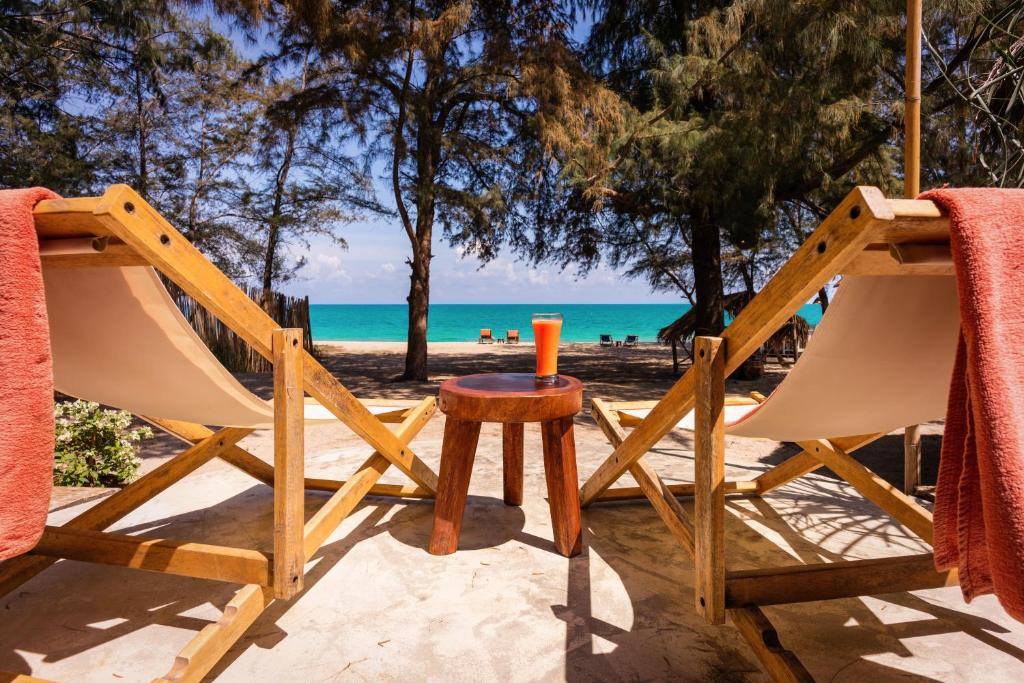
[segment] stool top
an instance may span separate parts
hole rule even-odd
[[[487,373],[454,378],[445,381],[440,387],[439,406],[440,410],[453,418],[471,421],[513,423],[546,421],[574,415],[582,409],[582,382],[572,376],[559,375],[556,384],[537,383],[532,373]]]

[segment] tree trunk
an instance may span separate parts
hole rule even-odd
[[[435,167],[434,162],[434,149],[421,133],[418,142],[417,172],[419,180],[416,196],[416,212],[415,241],[413,245],[413,256],[411,260],[410,291],[408,298],[409,314],[405,370],[402,379],[407,380],[426,381],[428,377],[427,364],[428,354],[427,341],[429,302],[429,274],[432,255],[432,231],[435,207],[434,186]]]
[[[427,338],[429,306],[429,275],[431,246],[429,241],[420,241],[411,259],[410,290],[407,300],[408,308],[407,353],[402,379],[407,380],[426,381],[428,377],[427,363],[428,359]],[[422,221],[417,216],[417,232]],[[427,229],[428,233],[432,231],[432,227]]]
[[[137,191],[144,198],[148,199],[148,160],[147,156],[148,136],[145,113],[145,105],[143,93],[143,75],[140,67],[136,65],[134,83],[135,89],[138,156],[138,165]]]
[[[721,247],[719,229],[710,221],[702,221],[694,225],[692,247],[692,252],[695,293],[695,336],[715,336],[721,333],[724,328],[724,297],[721,264]]]
[[[827,287],[822,287],[819,291],[818,295],[819,303],[823,316],[826,311],[829,304],[829,297]]]
[[[276,256],[280,241],[281,222],[283,214],[284,197],[291,164],[293,158],[297,131],[297,124],[292,124],[286,131],[286,145],[281,164],[276,175],[272,212],[269,220],[267,242],[264,258],[262,281],[264,308],[269,311],[275,271]]]

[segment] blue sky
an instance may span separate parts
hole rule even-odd
[[[461,252],[436,237],[431,276],[431,299],[433,303],[677,303],[681,298],[662,293],[652,294],[644,282],[623,278],[620,274],[602,264],[584,279],[577,278],[573,268],[561,271],[555,266],[530,267],[505,254],[482,267],[475,258],[462,258]],[[371,218],[342,228],[340,232],[348,242],[347,250],[323,240],[314,242],[309,251],[302,250],[309,262],[296,279],[281,289],[294,295],[308,295],[313,303],[403,303],[408,292],[408,267],[405,262],[410,253],[408,241],[399,224]]]
[[[475,258],[462,258],[460,250],[451,247],[440,237],[440,225],[435,228],[434,256],[431,271],[431,302],[436,303],[679,303],[683,297],[667,293],[652,293],[645,282],[629,279],[603,264],[581,279],[572,266],[564,270],[556,266],[531,267],[506,253],[482,267]],[[410,246],[397,218],[392,220],[371,216],[340,228],[339,233],[349,243],[346,250],[325,239],[314,239],[309,249],[293,248],[293,257],[304,256],[308,262],[293,281],[280,287],[287,294],[309,296],[313,303],[404,303],[408,292]],[[263,33],[255,43],[246,40],[241,33],[206,7],[196,12],[199,16],[210,19],[216,28],[232,36],[239,52],[252,60],[274,47],[273,38]],[[584,16],[573,31],[577,40],[585,39],[591,22]],[[391,197],[390,184],[377,178],[376,188],[379,198]]]

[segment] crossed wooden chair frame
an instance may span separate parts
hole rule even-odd
[[[48,526],[32,553],[0,563],[0,594],[4,596],[61,558],[243,584],[217,621],[206,626],[179,653],[167,673],[156,681],[199,681],[275,599],[291,599],[303,589],[305,564],[366,495],[406,498],[433,498],[438,478],[408,445],[436,412],[436,398],[415,401],[359,401],[304,348],[300,329],[283,329],[127,185],[113,185],[101,197],[49,200],[38,203],[34,213],[40,239],[108,238],[107,249],[97,253],[43,257],[46,267],[85,267],[152,266],[184,290],[273,364],[274,462],[272,466],[236,445],[254,429],[229,427],[214,431],[203,425],[141,416],[189,445],[183,452],[59,527]],[[103,531],[126,515],[215,457],[223,460],[274,488],[273,552],[193,542],[138,537]],[[376,450],[346,481],[304,477],[304,394],[308,394]],[[304,516],[305,490],[334,492],[307,522]],[[379,484],[379,479],[392,464],[410,478],[415,485]],[[367,406],[393,405],[396,409],[375,416]],[[384,423],[398,423],[394,432]]]
[[[764,396],[725,398],[724,381],[818,290],[837,275],[953,275],[952,265],[932,262],[915,265],[903,255],[949,249],[949,220],[931,200],[887,199],[877,187],[859,187],[851,192],[719,337],[697,337],[694,364],[659,401],[616,403],[593,399],[591,413],[615,449],[581,488],[581,504],[646,497],[679,543],[692,555],[695,568],[695,607],[709,624],[723,624],[729,616],[766,670],[777,681],[813,680],[798,658],[783,646],[761,606],[925,589],[956,584],[956,571],[936,572],[932,553],[888,558],[855,560],[732,571],[726,568],[724,524],[726,495],[763,495],[824,465],[929,544],[933,543],[932,513],[851,457],[851,452],[885,435],[875,434],[799,442],[800,452],[752,480],[733,481],[725,479],[724,405],[760,402]],[[695,410],[695,482],[667,485],[643,457],[691,410]],[[627,471],[640,486],[610,488]],[[693,519],[680,504],[676,496],[694,496]],[[639,408],[651,410],[642,420],[623,411]]]

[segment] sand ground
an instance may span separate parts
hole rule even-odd
[[[211,675],[219,681],[427,680],[432,681],[550,681],[767,680],[734,628],[706,626],[694,613],[692,561],[676,545],[657,516],[646,503],[595,506],[584,513],[584,553],[571,561],[553,552],[537,427],[527,426],[524,506],[508,507],[501,502],[500,426],[483,426],[460,548],[453,556],[433,557],[425,551],[431,526],[432,503],[368,499],[346,520],[307,566],[307,589],[292,602],[272,604]],[[0,600],[0,669],[67,681],[144,681],[166,672],[178,650],[222,608],[235,590],[225,584],[63,561]],[[966,606],[954,588],[765,609],[788,645],[822,681],[1024,681],[1024,630],[988,596]],[[921,552],[926,546],[823,469],[760,499],[730,499],[727,526],[731,569]],[[215,460],[114,526],[115,531],[270,549],[272,491],[224,463]],[[441,379],[470,372],[531,370],[532,347],[437,344],[431,347],[431,382],[395,383],[403,365],[401,344],[344,343],[323,346],[324,364],[361,397],[411,397],[434,394]],[[584,380],[589,396],[625,399],[658,398],[674,381],[666,348],[604,349],[591,345],[567,345],[561,355],[561,369]],[[368,448],[339,424],[307,428],[307,472],[342,479],[365,458]],[[794,447],[769,441],[728,439],[729,477],[749,478],[796,452]],[[669,483],[692,478],[692,442],[687,433],[672,433],[652,453],[649,460]],[[584,480],[612,450],[589,415],[575,420],[580,476]],[[898,486],[902,480],[902,435],[893,434],[864,449],[857,457]],[[416,452],[436,470],[445,418],[438,414],[412,444]],[[54,502],[51,523],[61,523],[95,502],[64,491]],[[180,450],[172,439],[160,436],[144,446],[146,471]],[[785,368],[773,366],[759,382],[729,381],[728,392],[767,391],[784,376]],[[925,482],[933,481],[942,425],[925,427]],[[240,444],[264,459],[272,459],[271,435],[257,432]],[[266,395],[269,376],[244,376],[245,384]],[[327,496],[310,493],[306,511],[310,515]],[[389,470],[384,481],[404,483],[400,474]]]

